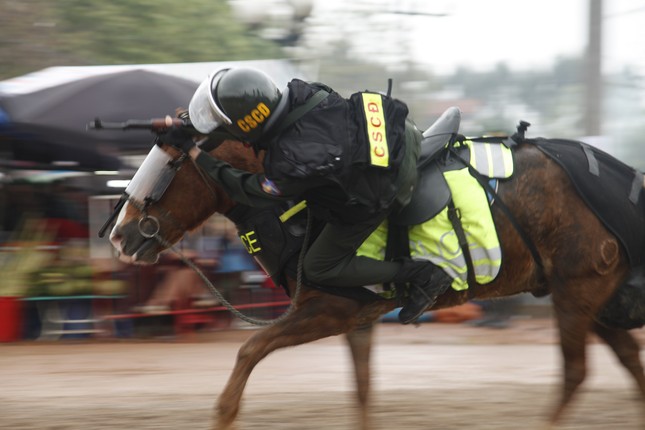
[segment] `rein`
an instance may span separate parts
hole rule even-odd
[[[276,318],[271,320],[258,319],[247,316],[238,310],[226,299],[206,276],[200,268],[183,254],[180,250],[156,234],[152,237],[164,246],[172,251],[188,266],[194,270],[204,283],[213,296],[230,312],[235,316],[246,322],[260,326],[268,326],[273,325],[287,318],[294,311],[294,304],[299,296],[302,284],[303,263],[306,250],[306,244],[308,243],[312,217],[310,211],[308,210],[306,231],[303,246],[300,252],[298,260],[296,289],[290,306],[283,314]]]
[[[127,201],[142,213],[138,223],[139,233],[147,239],[154,239],[164,247],[175,253],[183,263],[190,267],[202,280],[211,294],[229,311],[235,316],[246,322],[260,326],[267,326],[275,324],[285,319],[293,312],[293,308],[300,294],[302,283],[303,264],[312,224],[312,216],[310,210],[307,211],[307,221],[304,240],[298,258],[296,286],[291,305],[283,314],[276,318],[271,320],[258,319],[247,316],[235,308],[218,290],[198,266],[185,256],[182,251],[164,239],[160,234],[161,229],[159,219],[147,213],[147,208],[153,203],[157,202],[165,192],[181,165],[186,160],[191,158],[184,152],[180,157],[171,161],[169,173],[160,176],[164,180],[156,184],[149,196],[145,196],[143,204],[125,193],[115,208],[116,215]],[[214,197],[215,193],[211,183],[201,168],[191,159],[200,176]],[[160,215],[169,219],[171,223],[180,225],[183,231],[188,230],[169,213],[165,212]],[[113,214],[106,225],[117,216]]]

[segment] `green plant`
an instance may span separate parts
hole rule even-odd
[[[53,255],[46,245],[50,245],[51,234],[47,232],[43,223],[33,219],[25,221],[23,226],[8,243],[6,243],[3,250],[0,254],[0,269],[3,277],[0,283],[0,296],[14,297],[29,295],[31,275],[52,261]]]

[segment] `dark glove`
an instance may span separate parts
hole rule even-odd
[[[180,127],[174,126],[169,128],[167,132],[159,136],[159,141],[163,143],[174,147],[180,150],[185,153],[188,153],[196,144],[194,143],[192,134],[184,127]]]
[[[187,109],[180,108],[176,109],[176,117],[182,119],[185,123],[190,124],[189,112]]]

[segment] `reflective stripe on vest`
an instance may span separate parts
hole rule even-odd
[[[466,143],[470,148],[470,164],[478,171],[482,174],[490,178],[509,178],[513,172],[513,162],[511,150],[503,144],[495,143],[490,143],[467,141]]]

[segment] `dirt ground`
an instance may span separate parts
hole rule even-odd
[[[13,430],[186,429],[210,429],[213,405],[230,372],[240,343],[251,334],[253,330],[231,330],[198,334],[193,337],[180,339],[29,342],[0,345],[0,428]],[[462,324],[427,323],[415,328],[394,324],[382,324],[378,327],[373,362],[373,415],[375,429],[483,429],[510,430],[540,428],[557,392],[560,372],[560,358],[553,321],[547,319],[516,320],[510,329],[475,328]],[[352,374],[348,354],[342,338],[332,338],[274,353],[257,367],[247,387],[238,423],[240,429],[284,429],[339,430],[356,428]],[[592,339],[589,349],[590,369],[588,379],[560,429],[642,429],[638,405],[631,381],[606,348]]]

